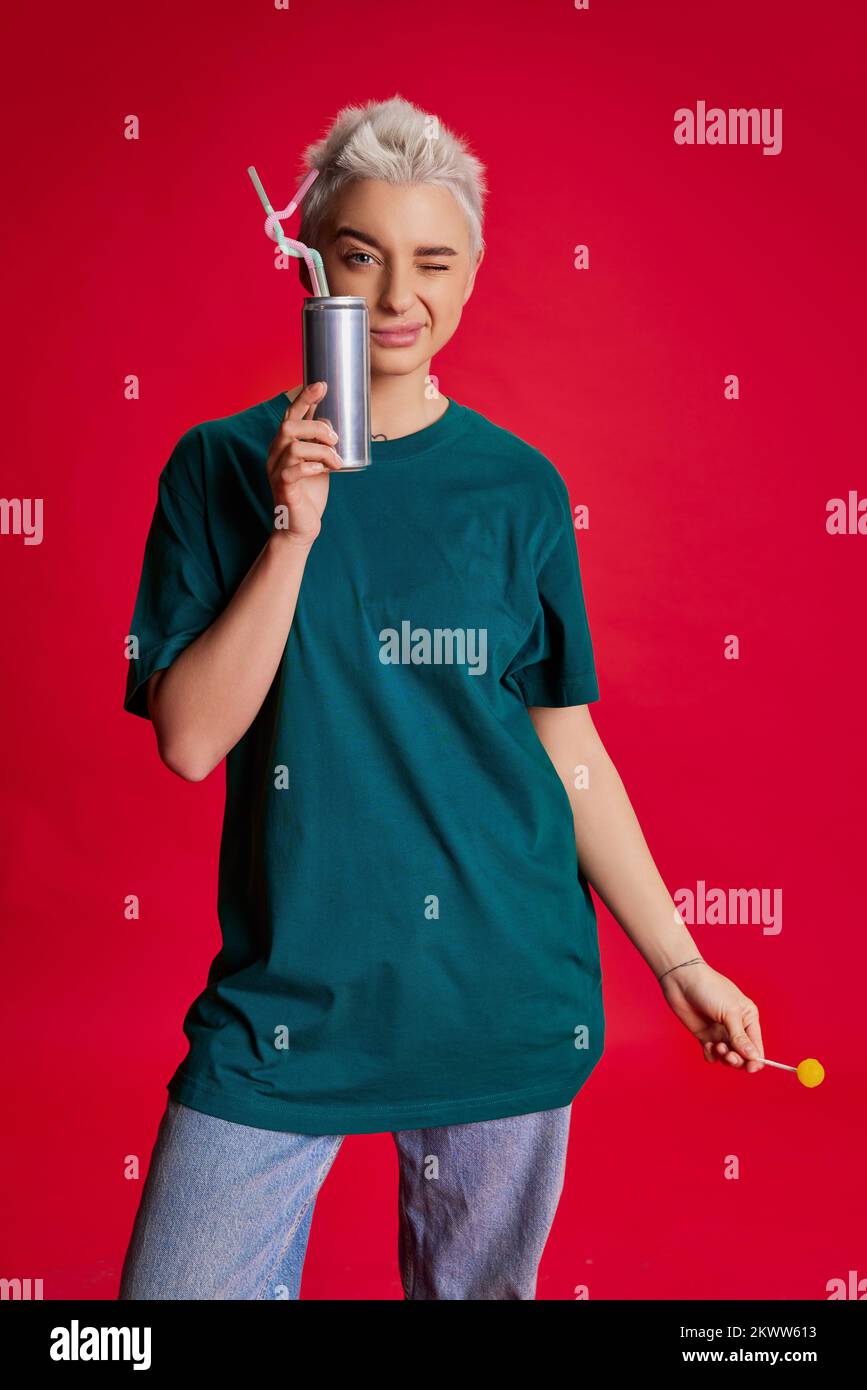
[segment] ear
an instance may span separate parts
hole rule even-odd
[[[483,247],[479,252],[476,262],[469,279],[464,293],[463,302],[465,304],[473,292],[476,276],[484,258],[485,252]]]

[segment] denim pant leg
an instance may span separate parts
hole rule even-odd
[[[490,1121],[393,1133],[399,1160],[399,1231],[398,1254],[405,1296],[410,1300],[534,1300],[538,1267],[554,1218],[564,1182],[571,1104],[566,1107]]]
[[[318,1136],[272,1131],[231,1122],[196,1111],[170,1098],[160,1124],[122,1273],[119,1300],[224,1300],[297,1299],[316,1197],[341,1144],[342,1136]]]

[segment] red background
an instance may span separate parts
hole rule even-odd
[[[789,1063],[818,1056],[829,1074],[814,1092],[780,1070],[749,1077],[706,1064],[619,927],[599,905],[608,1028],[606,1056],[575,1103],[566,1190],[540,1272],[539,1299],[571,1299],[579,1283],[595,1298],[825,1298],[829,1278],[867,1275],[864,1210],[864,536],[828,536],[826,501],[866,487],[862,440],[864,279],[863,8],[858,4],[592,2],[586,13],[567,3],[328,4],[277,11],[262,3],[108,5],[50,5],[18,14],[6,79],[4,179],[8,214],[3,496],[44,498],[44,543],[0,535],[7,671],[3,686],[3,1241],[0,1276],[44,1278],[45,1297],[113,1298],[142,1183],[123,1179],[124,1156],[139,1153],[145,1171],[170,1075],[186,1049],[180,1025],[219,944],[214,899],[224,776],[186,785],[160,765],[149,725],[122,712],[126,637],[159,468],[187,426],[241,409],[301,380],[298,275],[275,271],[246,167],[254,162],[278,208],[295,188],[299,154],[344,105],[402,94],[466,136],[489,170],[488,255],[456,338],[433,364],[442,388],[543,450],[591,514],[579,546],[603,698],[592,710],[668,885],[782,888],[783,932],[766,937],[758,926],[694,927],[700,951],[760,1004],[767,1056]],[[303,1285],[305,1299],[399,1299],[395,1155],[389,1135],[347,1138],[318,1202]],[[783,108],[783,153],[764,157],[759,147],[676,147],[673,111],[697,103]],[[124,374],[141,376],[142,400],[123,401]],[[126,894],[141,895],[141,921],[123,918]],[[741,400],[723,399],[725,374],[740,375]],[[590,271],[572,269],[576,244],[590,245]],[[141,140],[123,139],[123,118],[139,115]],[[740,636],[740,661],[722,658],[728,633]],[[729,1154],[740,1157],[740,1180],[722,1177]]]

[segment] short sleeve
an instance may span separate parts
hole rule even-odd
[[[214,621],[225,605],[224,593],[212,547],[201,497],[188,495],[196,446],[195,431],[189,431],[178,443],[159,478],[155,508],[147,536],[137,596],[128,636],[137,638],[136,655],[129,657],[123,708],[130,712],[149,719],[146,685],[152,673],[167,666]]]
[[[558,474],[553,540],[549,539],[536,575],[537,604],[535,621],[521,649],[510,665],[508,672],[527,706],[563,707],[588,703],[600,699],[590,630],[586,611],[575,532],[567,488]]]

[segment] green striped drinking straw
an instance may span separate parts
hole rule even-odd
[[[317,250],[285,235],[279,220],[291,216],[320,172],[316,169],[310,171],[285,209],[278,213],[273,209],[254,166],[249,166],[247,171],[267,215],[264,229],[267,235],[278,244],[283,253],[305,260],[315,295],[328,296],[329,292],[322,259]]]

